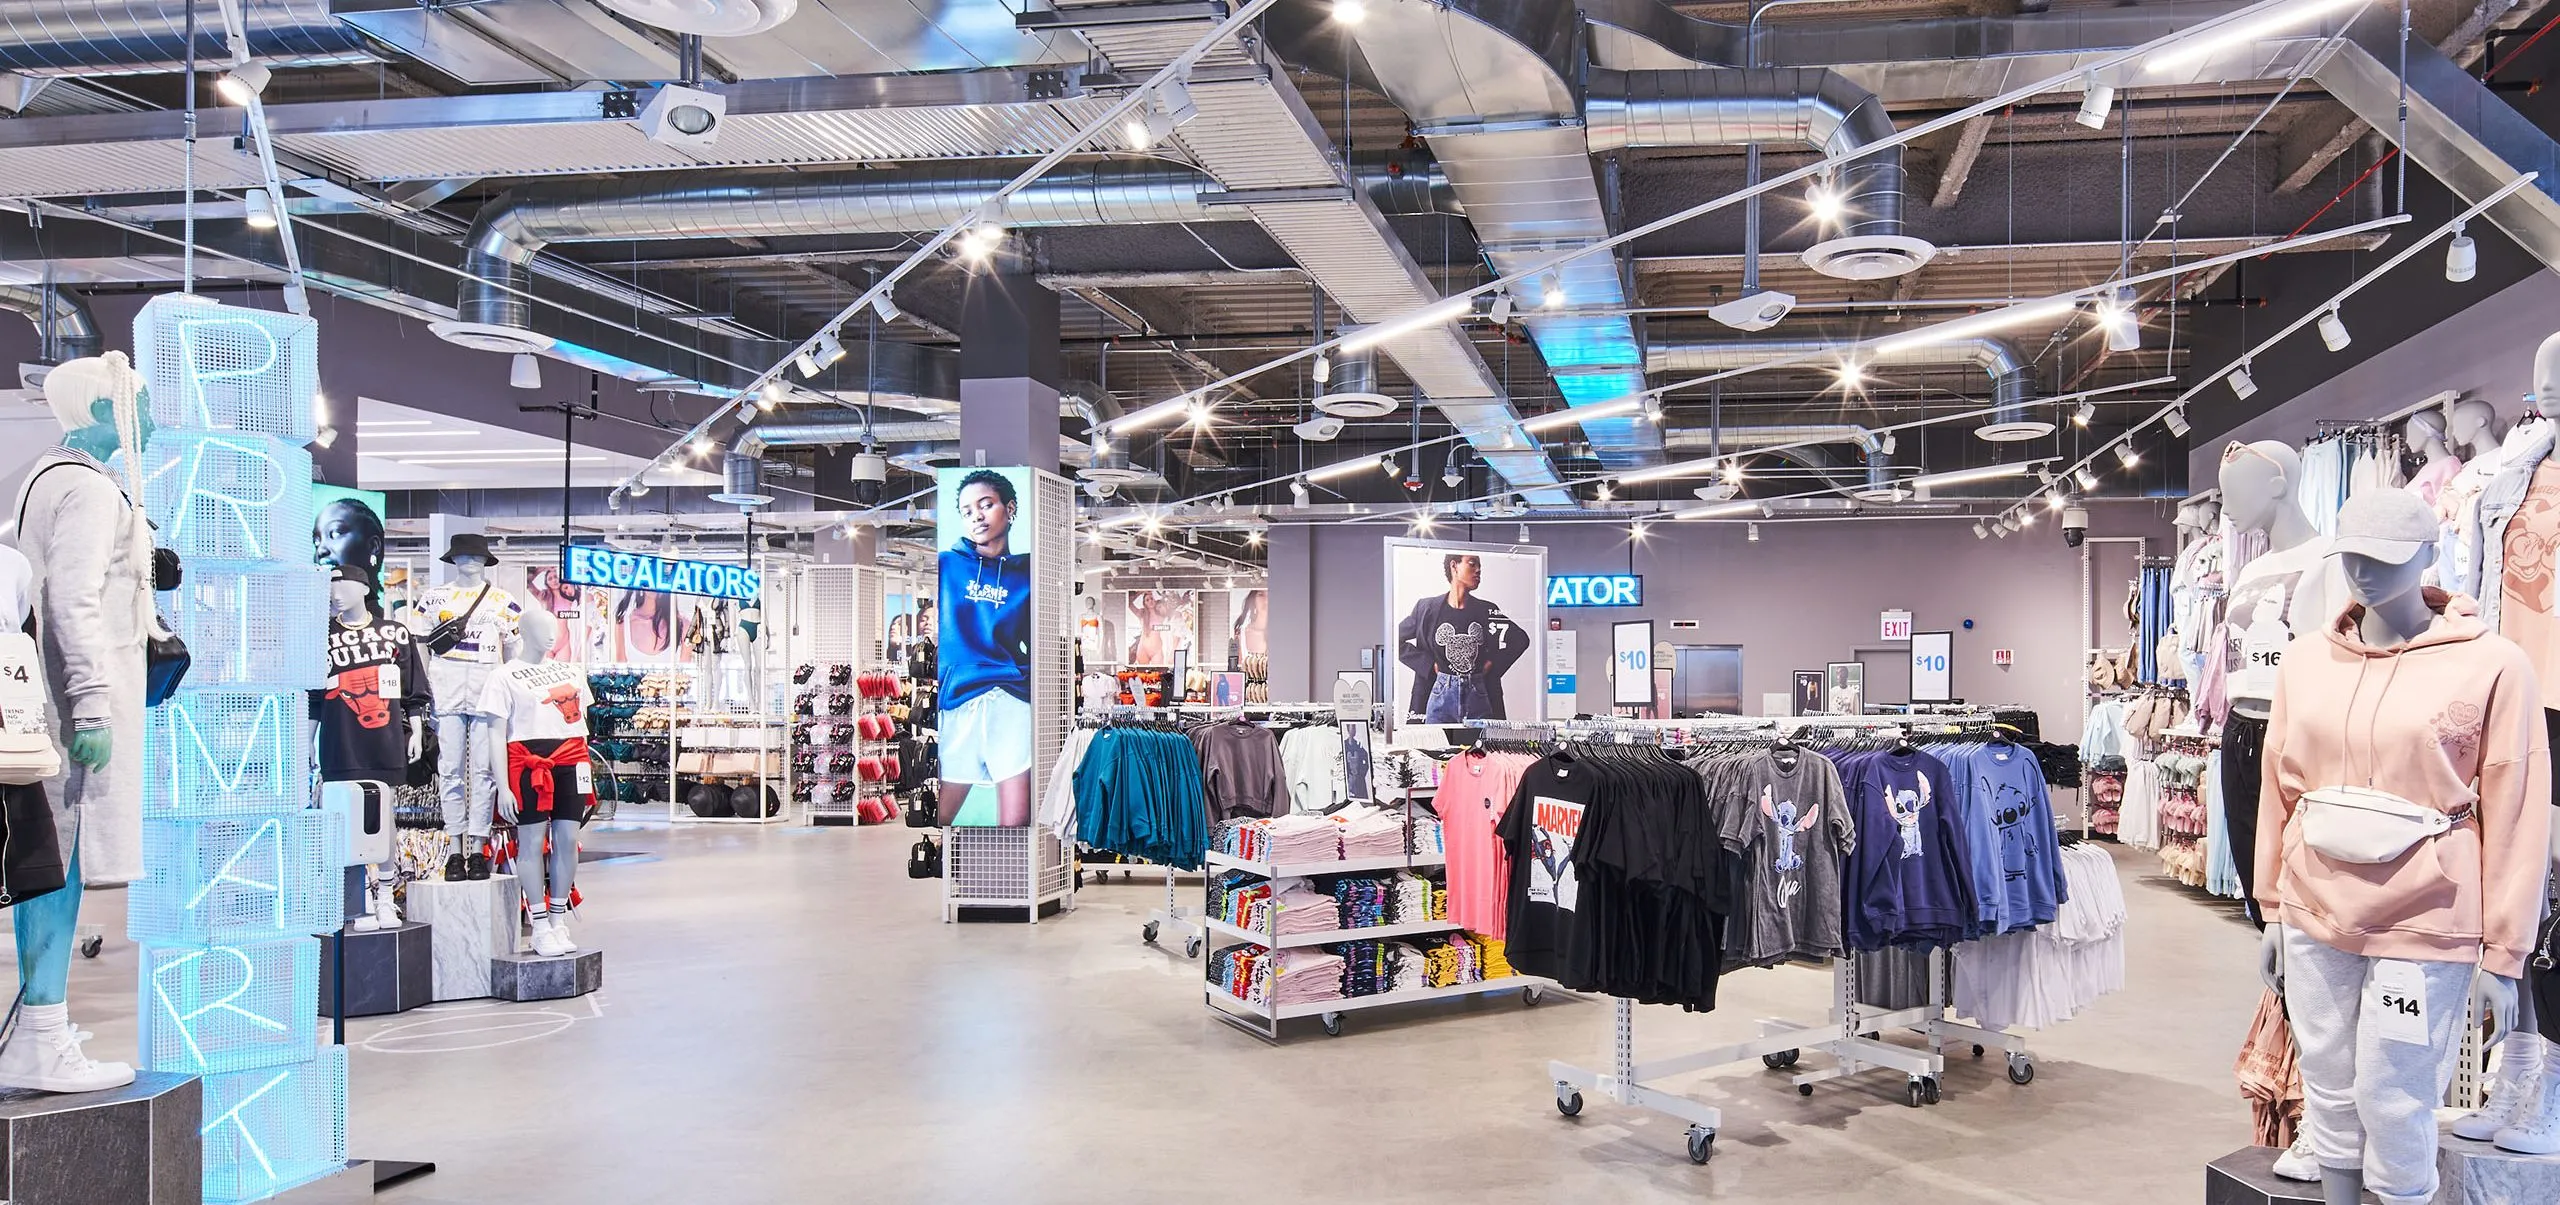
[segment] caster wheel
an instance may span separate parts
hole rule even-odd
[[[1942,1088],[1939,1079],[1934,1076],[1923,1077],[1922,1084],[1924,1104],[1933,1105],[1939,1104],[1942,1096]]]
[[[1339,1037],[1342,1031],[1341,1014],[1328,1012],[1321,1016],[1321,1023],[1325,1033],[1329,1036]]]
[[[93,959],[99,956],[103,948],[103,936],[93,936],[82,939],[79,943],[77,948],[83,958]]]
[[[1972,1048],[1973,1057],[1980,1058],[1985,1054],[1985,1047],[1977,1042]]]
[[[1920,1079],[1914,1078],[1907,1083],[1906,1090],[1906,1107],[1921,1108],[1926,1102],[1926,1094]]]
[[[1542,1001],[1542,994],[1539,988],[1531,987],[1524,989],[1522,998],[1524,1007],[1537,1007]]]
[[[1157,942],[1160,931],[1159,922],[1149,921],[1142,926],[1142,940],[1149,945]]]
[[[1584,1102],[1582,1096],[1577,1090],[1568,1094],[1561,1094],[1556,1097],[1555,1104],[1558,1111],[1564,1117],[1577,1117],[1582,1111]]]
[[[1184,944],[1184,953],[1186,957],[1196,958],[1200,956],[1204,940],[1196,935],[1185,939]]]
[[[1764,1066],[1774,1070],[1791,1067],[1797,1064],[1800,1058],[1800,1051],[1792,1049],[1761,1055]]]
[[[1696,1164],[1706,1164],[1712,1158],[1712,1147],[1715,1136],[1715,1130],[1693,1127],[1687,1132],[1687,1149],[1690,1160]]]
[[[1813,1086],[1810,1083],[1797,1085],[1797,1091],[1800,1096],[1810,1098],[1813,1094]]]
[[[2024,1085],[2031,1083],[2035,1077],[2035,1068],[2031,1059],[2019,1058],[2011,1058],[2007,1074],[2013,1084]]]

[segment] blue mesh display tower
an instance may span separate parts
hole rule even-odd
[[[128,933],[142,948],[138,1002],[142,1067],[204,1077],[204,1199],[214,1203],[258,1200],[344,1168],[346,1071],[343,1049],[322,1045],[317,1020],[320,943],[314,934],[339,928],[345,839],[317,809],[317,770],[305,691],[325,685],[326,572],[312,557],[311,413],[317,389],[316,324],[308,318],[226,306],[191,296],[158,296],[139,313],[135,341],[155,431],[140,460],[145,503],[160,542],[185,558],[184,585],[162,605],[194,658],[180,693],[150,713],[145,765],[146,880],[132,890]]]

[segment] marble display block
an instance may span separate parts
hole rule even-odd
[[[339,935],[323,935],[319,976],[319,1014],[324,1017],[337,1015],[337,971],[332,962],[343,941],[345,958],[343,971],[350,1017],[385,1015],[407,1011],[428,1003],[432,997],[433,968],[432,926],[412,920],[394,929],[366,931],[347,930]]]
[[[602,980],[601,950],[586,949],[567,956],[509,955],[493,959],[490,970],[492,996],[518,1002],[570,998],[599,990]]]
[[[520,885],[513,875],[494,875],[486,880],[466,881],[420,880],[407,885],[405,919],[431,926],[432,1000],[442,1001],[490,997],[490,969],[493,958],[515,954],[521,929]]]
[[[0,1089],[0,1197],[14,1205],[200,1205],[203,1198],[202,1087],[197,1077],[141,1071],[130,1086],[93,1093],[61,1095],[18,1089]]]
[[[2560,1201],[2560,1156],[2527,1156],[2500,1150],[2492,1144],[2463,1139],[2441,1132],[2438,1159],[2439,1184],[2433,1205],[2508,1205]],[[2205,1205],[2321,1205],[2321,1185],[2274,1177],[2270,1167],[2280,1150],[2250,1146],[2207,1164]]]

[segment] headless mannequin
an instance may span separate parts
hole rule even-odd
[[[533,920],[533,942],[536,954],[555,956],[577,952],[566,925],[577,860],[578,821],[556,819],[545,822],[538,813],[522,813],[511,774],[501,774],[498,801],[501,817],[517,827],[517,852],[513,866]],[[528,608],[512,660],[527,665],[543,663],[557,635],[552,616],[542,607]],[[508,737],[502,717],[494,734],[501,749]]]
[[[2484,400],[2466,399],[2449,403],[2445,409],[2446,439],[2451,450],[2469,460],[2496,449],[2504,439],[2505,431],[2493,405]]]
[[[2348,595],[2364,607],[2357,623],[2360,636],[2367,645],[2385,649],[2403,644],[2425,631],[2435,617],[2421,590],[2425,570],[2434,563],[2434,548],[2429,544],[2404,563],[2395,564],[2355,554],[2340,555]],[[2480,1016],[2491,1018],[2500,1031],[2512,1029],[2518,1016],[2519,982],[2483,972],[2474,977],[2473,1006]],[[2283,995],[2285,979],[2283,947],[2290,929],[2273,921],[2262,929],[2260,977],[2269,989]],[[2354,1205],[2363,1200],[2364,1179],[2361,1168],[2322,1168],[2319,1173],[2326,1205]]]

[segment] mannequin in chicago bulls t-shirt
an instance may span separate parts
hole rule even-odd
[[[318,755],[323,782],[376,780],[388,787],[405,782],[416,741],[415,730],[429,714],[430,690],[413,635],[403,624],[377,616],[372,609],[373,583],[368,570],[342,564],[333,570],[330,595],[333,610],[327,642],[331,676],[329,688],[312,692],[312,713],[318,729]],[[401,924],[395,901],[396,868],[386,864],[372,868],[371,912],[355,921],[361,931]]]
[[[592,813],[593,779],[587,743],[587,711],[593,700],[582,666],[546,660],[555,636],[552,616],[537,608],[525,611],[515,660],[490,675],[479,709],[493,716],[506,753],[498,801],[502,817],[517,826],[515,868],[530,916],[532,945],[537,955],[558,956],[576,952],[566,926],[577,856],[577,829]]]

